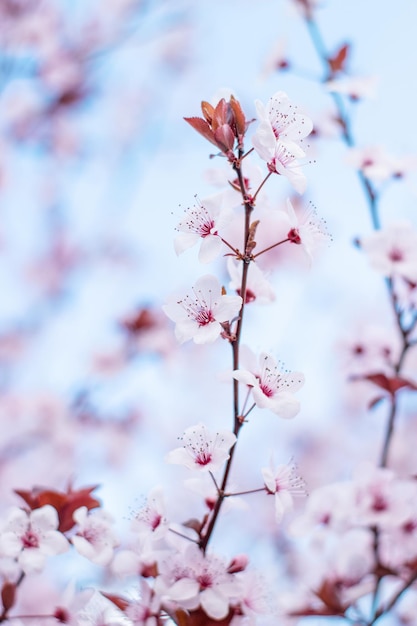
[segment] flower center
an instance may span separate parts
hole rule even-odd
[[[403,260],[404,259],[404,255],[402,251],[401,250],[397,248],[393,248],[389,253],[389,259],[393,262],[398,262]]]
[[[35,548],[39,547],[39,541],[37,536],[32,530],[28,530],[22,538],[23,547],[27,549],[30,548]]]
[[[204,308],[201,308],[197,311],[196,312],[195,319],[199,326],[204,326],[214,321],[215,321],[215,319],[212,313],[212,311]]]

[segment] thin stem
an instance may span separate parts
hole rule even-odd
[[[235,248],[228,242],[222,237],[220,237],[221,241],[234,252],[237,257],[241,256],[240,255],[240,251]]]
[[[322,81],[325,82],[334,75],[329,61],[329,57],[316,21],[310,16],[305,19],[312,42],[323,65],[325,73]],[[376,231],[380,229],[380,223],[377,204],[378,198],[376,191],[373,188],[370,181],[361,170],[357,170],[357,174],[365,194],[367,198],[373,227]],[[330,94],[335,104],[342,129],[342,136],[348,147],[353,147],[355,143],[348,116],[345,110],[343,99],[339,93],[334,92]]]
[[[280,245],[289,241],[291,240],[288,238],[285,239],[280,241],[264,249],[257,253],[258,254],[253,255],[253,259],[257,258],[257,257],[266,252]]]
[[[192,538],[182,533],[171,528],[169,528],[169,532],[170,532],[176,535],[189,541],[194,543],[199,544],[198,540]]]
[[[375,617],[372,623],[374,623],[381,617],[389,612],[393,608],[404,593],[408,589],[409,589],[414,582],[417,581],[417,572],[413,572],[411,576],[408,581],[406,581],[401,589],[397,591],[395,595],[391,599],[384,607],[382,607],[376,612]]]
[[[243,264],[240,290],[240,294],[242,298],[242,304],[239,316],[236,322],[236,327],[233,340],[231,340],[233,360],[233,370],[238,370],[240,362],[240,344],[245,306],[248,274],[251,257],[247,252],[250,229],[250,219],[253,209],[253,205],[248,200],[247,190],[241,168],[241,161],[243,154],[243,149],[239,149],[238,159],[233,166],[236,173],[239,184],[242,197],[244,200],[245,216],[243,248],[244,252],[242,259]],[[234,445],[231,449],[229,457],[226,464],[217,499],[211,518],[204,536],[200,540],[199,545],[204,554],[211,537],[217,521],[225,496],[225,492],[236,448],[236,441]],[[234,422],[233,431],[237,438],[243,423],[240,416],[239,404],[239,383],[235,378],[233,381],[233,410]]]
[[[264,492],[266,491],[266,487],[261,487],[263,488],[260,488],[244,491],[224,494],[224,498],[229,497],[244,495],[248,495],[248,494]]]
[[[255,203],[256,198],[258,194],[266,182],[269,178],[271,176],[272,172],[270,171],[261,183],[256,192],[253,196],[252,199],[253,203]]]

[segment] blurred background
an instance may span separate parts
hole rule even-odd
[[[359,461],[378,459],[386,418],[383,405],[368,413],[367,406],[376,394],[370,383],[351,383],[348,378],[361,370],[354,357],[358,342],[375,350],[395,349],[397,337],[383,281],[371,268],[353,241],[373,231],[368,206],[335,120],[334,104],[323,82],[325,75],[296,0],[227,0],[217,3],[204,0],[2,0],[0,7],[0,417],[0,485],[3,507],[17,501],[12,491],[37,485],[60,488],[98,484],[103,505],[123,526],[154,485],[166,485],[169,515],[180,521],[204,512],[199,498],[182,486],[188,472],[164,464],[164,454],[175,446],[184,428],[201,421],[216,427],[231,428],[230,348],[221,340],[210,346],[176,345],[172,325],[160,309],[172,291],[189,288],[202,273],[213,272],[227,285],[224,260],[201,267],[194,248],[177,257],[172,246],[176,227],[188,205],[221,189],[212,182],[228,180],[226,164],[219,158],[209,159],[213,147],[184,122],[183,117],[200,115],[200,100],[215,102],[225,93],[234,92],[250,120],[255,116],[255,103],[283,89],[313,121],[317,132],[311,139],[305,173],[309,182],[303,203],[313,202],[333,239],[309,265],[302,254],[277,255],[268,270],[277,295],[274,304],[249,309],[243,339],[254,351],[271,350],[289,369],[305,373],[307,383],[299,395],[303,407],[296,419],[288,423],[264,411],[254,411],[243,431],[233,479],[242,489],[261,485],[260,468],[268,465],[271,453],[283,464],[293,457],[310,489],[348,476]],[[411,0],[390,3],[377,0],[323,0],[314,12],[330,55],[349,43],[345,75],[364,82],[368,97],[345,100],[357,147],[377,146],[408,161],[400,179],[381,183],[381,223],[401,218],[415,219],[417,181],[414,163],[416,152],[415,28],[417,5]],[[233,511],[221,522],[213,542],[229,552],[247,550],[256,536],[258,545],[254,560],[276,567],[276,546],[285,553],[283,530],[276,528],[270,499],[253,496],[244,523],[235,531],[242,510]],[[404,402],[392,462],[416,473],[407,439],[413,431],[414,402]],[[274,177],[266,188],[270,210],[281,208],[293,193],[287,181]],[[405,367],[412,378],[416,361],[410,358]]]

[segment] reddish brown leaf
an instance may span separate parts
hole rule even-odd
[[[328,62],[333,74],[344,70],[350,50],[350,44],[343,44],[339,49],[334,56],[329,58]]]
[[[198,132],[209,141],[218,147],[218,145],[214,138],[213,133],[207,121],[201,118],[195,117],[185,118],[183,119],[188,123]]]
[[[344,614],[347,607],[342,605],[340,598],[340,592],[335,582],[330,580],[324,580],[321,586],[314,594],[325,604],[325,606],[333,612],[332,614]]]
[[[88,487],[73,491],[71,486],[66,493],[49,490],[38,487],[34,487],[31,491],[15,490],[15,493],[21,497],[32,510],[36,509],[48,504],[52,506],[57,510],[59,521],[59,525],[58,529],[62,532],[70,530],[75,524],[72,516],[75,510],[83,506],[87,507],[88,510],[102,506],[100,502],[90,494],[99,486],[95,485],[96,486]]]
[[[120,596],[112,594],[108,594],[104,592],[101,592],[102,595],[110,601],[118,608],[122,611],[126,611],[124,610],[129,606],[129,602],[125,599]]]
[[[386,391],[391,395],[393,395],[403,388],[407,388],[413,390],[417,390],[417,385],[413,382],[407,379],[403,378],[399,376],[389,377],[382,373],[375,373],[371,374],[362,376],[352,376],[350,379],[354,381],[359,380],[368,380]]]
[[[213,118],[214,112],[214,107],[209,103],[205,101],[202,101],[201,104],[202,113],[209,124],[211,124]]]
[[[404,388],[408,388],[413,390],[417,390],[417,386],[412,382],[408,380],[401,377],[388,377],[384,374],[380,373],[364,376],[364,379],[368,380],[372,382],[378,386],[386,390],[389,394],[393,395],[401,389]]]
[[[215,108],[213,113],[212,128],[214,132],[218,128],[229,122],[228,115],[228,107],[226,102],[223,97],[218,103]]]
[[[233,112],[236,126],[236,129],[239,136],[243,136],[246,131],[246,121],[245,116],[238,100],[234,99],[233,94],[230,99],[230,105]]]
[[[6,581],[3,585],[1,592],[1,596],[3,607],[3,614],[6,614],[13,606],[15,602],[16,592],[16,585]]]
[[[144,308],[141,309],[131,316],[125,319],[120,322],[120,326],[125,330],[134,335],[138,334],[143,331],[154,327],[156,323],[155,318],[151,310]]]
[[[188,520],[182,524],[185,527],[189,528],[193,530],[194,530],[199,536],[203,526],[203,523],[198,520],[199,519],[192,519]]]
[[[214,136],[217,144],[220,149],[224,152],[228,152],[233,149],[235,138],[234,134],[231,128],[227,123],[219,127],[214,131]]]

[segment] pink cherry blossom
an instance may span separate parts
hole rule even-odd
[[[311,133],[313,126],[309,117],[297,112],[297,107],[291,103],[286,93],[278,92],[268,100],[266,107],[260,101],[256,101],[256,107],[260,123],[252,139],[253,146],[261,158],[267,162],[270,171],[286,176],[297,192],[304,193],[306,185],[306,179],[301,170],[301,166],[297,159],[305,157],[305,153],[298,143]]]
[[[367,98],[371,98],[375,97],[379,80],[377,76],[363,77],[355,77],[351,76],[334,80],[329,80],[325,85],[329,92],[338,93],[348,96],[353,100],[357,100]]]
[[[180,297],[173,296],[162,308],[168,317],[176,323],[175,333],[177,338],[181,343],[191,339],[198,344],[213,342],[219,337],[222,331],[222,323],[232,320],[239,312],[242,305],[242,298],[238,296],[231,296],[223,295],[220,284],[215,276],[205,275],[197,281],[190,294]]]
[[[400,276],[413,283],[417,282],[417,232],[409,221],[399,221],[393,223],[381,230],[373,233],[368,236],[361,239],[360,243],[361,247],[368,256],[369,261],[372,267],[383,275],[389,277]]]
[[[286,213],[288,217],[290,226],[287,236],[291,243],[299,245],[303,250],[311,263],[313,254],[324,241],[329,241],[329,236],[326,229],[324,220],[318,217],[315,208],[311,205],[307,208],[303,208],[296,213],[290,200],[287,199]]]
[[[202,422],[185,430],[181,439],[184,445],[172,451],[166,457],[167,462],[183,465],[190,469],[195,469],[201,471],[213,471],[221,468],[230,455],[229,453],[236,440],[236,436],[231,432],[227,430],[213,431],[209,431]]]
[[[252,141],[255,149],[261,158],[267,162],[269,171],[282,175],[287,178],[290,183],[299,194],[303,194],[306,189],[307,179],[301,169],[301,164],[297,159],[305,157],[305,153],[298,145],[293,142],[285,142],[273,140],[271,137],[262,144],[255,136]]]
[[[310,134],[313,128],[313,124],[310,118],[303,114],[298,112],[297,108],[290,100],[287,94],[283,91],[279,91],[270,98],[266,106],[259,99],[255,103],[257,112],[260,123],[253,138],[254,144],[268,145],[271,145],[272,141],[293,142],[297,143]]]
[[[275,495],[275,513],[276,521],[280,522],[286,512],[292,509],[293,505],[293,496],[297,496],[306,495],[305,483],[303,479],[295,474],[295,468],[293,464],[282,464],[275,467],[271,459],[270,467],[261,469],[267,492]]]
[[[82,506],[74,512],[73,517],[77,524],[77,533],[73,536],[71,540],[76,550],[82,555],[94,563],[101,565],[105,565],[109,563],[113,556],[113,550],[118,544],[111,525],[112,520],[110,516],[101,510],[90,514],[86,506]]]
[[[227,572],[227,564],[218,557],[211,554],[203,554],[195,545],[189,545],[184,552],[172,556],[161,563],[160,568],[161,573],[156,582],[156,591],[161,596],[163,601],[167,600],[180,603],[181,607],[187,610],[193,610],[201,607],[206,614],[214,620],[223,620],[229,612],[231,601],[238,593],[239,585],[234,575]]]
[[[137,512],[133,521],[132,526],[136,531],[153,539],[158,539],[164,536],[168,530],[168,521],[165,515],[165,508],[162,488],[157,487],[152,490],[149,495],[146,504]]]
[[[131,621],[134,626],[157,626],[160,622],[158,618],[161,603],[159,598],[148,584],[142,579],[140,581],[140,598],[134,600],[126,607],[125,612],[126,615]]]
[[[255,301],[261,304],[266,304],[275,301],[275,293],[273,288],[267,279],[264,273],[254,261],[250,266],[248,274],[245,297],[246,303],[250,303]],[[230,256],[227,262],[227,267],[231,280],[229,284],[230,288],[233,289],[240,295],[243,263],[240,261],[236,261]]]
[[[61,554],[69,549],[68,541],[62,533],[57,530],[59,521],[56,509],[48,504],[40,508],[27,512],[19,508],[12,508],[9,512],[6,522],[2,528],[0,536],[0,556],[16,558],[20,566],[25,573],[35,572],[43,569],[47,557],[52,555]]]
[[[259,359],[259,364],[253,365],[251,371],[243,369],[233,371],[233,377],[237,380],[249,386],[251,389],[254,401],[259,408],[267,408],[283,418],[292,418],[299,412],[300,406],[299,401],[295,399],[293,393],[299,390],[304,385],[304,377],[302,373],[296,372],[293,373],[282,371],[275,360],[271,355],[265,353],[261,353]]]
[[[177,228],[179,232],[174,242],[175,251],[179,254],[196,244],[200,238],[202,241],[198,258],[200,262],[207,263],[213,260],[221,253],[222,247],[224,247],[219,231],[233,219],[233,211],[227,206],[222,206],[222,196],[219,194],[205,199],[186,211],[186,216],[179,224]]]
[[[367,146],[363,148],[350,148],[347,155],[347,163],[362,171],[364,175],[374,183],[380,183],[393,178],[401,178],[409,171],[417,167],[416,156],[395,157],[387,152],[385,148],[381,146]]]
[[[415,481],[399,479],[392,470],[385,468],[376,468],[368,463],[364,463],[356,469],[353,485],[354,505],[352,513],[356,522],[362,525],[375,526],[379,528],[388,528],[405,523],[413,511],[412,507],[417,497],[417,488]]]

